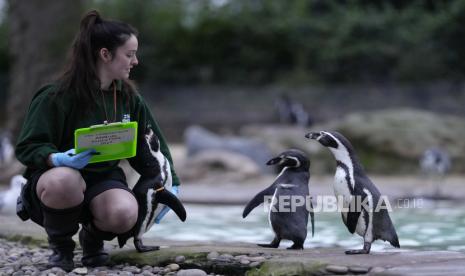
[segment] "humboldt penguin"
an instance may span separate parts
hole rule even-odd
[[[141,176],[132,190],[137,200],[139,208],[138,217],[136,224],[132,231],[125,235],[118,236],[118,241],[120,249],[132,235],[135,247],[138,252],[144,252],[158,250],[160,246],[145,246],[142,242],[142,235],[148,231],[154,223],[157,216],[161,211],[165,205],[171,208],[183,222],[186,218],[186,211],[183,205],[176,196],[170,192],[172,185],[172,178],[170,164],[168,160],[160,150],[160,143],[158,138],[151,128],[147,128],[144,143],[140,143],[138,152],[141,156],[137,159],[138,163],[134,160],[130,161],[131,164]]]
[[[422,173],[427,177],[426,179],[430,181],[433,185],[433,192],[431,196],[434,199],[438,199],[445,198],[441,196],[440,188],[442,185],[446,175],[451,168],[451,160],[448,152],[444,149],[433,147],[424,151],[420,159],[420,165]]]
[[[379,239],[390,242],[392,246],[399,248],[400,247],[397,234],[391,220],[387,208],[382,207],[381,195],[379,191],[366,174],[350,142],[341,134],[337,132],[331,132],[321,131],[319,132],[311,132],[306,135],[307,138],[316,140],[331,151],[336,160],[337,165],[333,185],[335,195],[344,208],[341,212],[343,221],[350,233],[356,233],[363,237],[364,241],[363,249],[357,250],[349,250],[344,253],[348,254],[370,254],[371,244],[374,240]]]
[[[19,175],[16,175],[11,178],[10,183],[10,189],[0,192],[0,214],[15,214],[17,205],[17,199],[21,192],[22,187],[26,184],[27,180],[23,176]]]
[[[309,194],[309,182],[310,174],[309,170],[310,162],[303,152],[299,150],[292,149],[283,152],[278,156],[268,161],[266,165],[278,165],[283,167],[281,171],[271,186],[260,192],[248,203],[244,209],[242,217],[244,218],[256,207],[265,201],[267,196],[272,198],[268,217],[272,229],[275,234],[273,241],[269,244],[258,244],[259,246],[266,247],[277,248],[281,240],[285,239],[293,241],[293,245],[286,249],[303,249],[303,245],[307,235],[308,216],[310,212],[312,228],[312,237],[314,233],[314,221],[313,206]],[[288,206],[283,208],[286,199]]]

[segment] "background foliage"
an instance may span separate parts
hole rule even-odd
[[[465,57],[464,43],[465,1],[457,0],[392,0],[388,1],[346,0],[297,0],[291,1],[269,0],[139,0],[131,1],[117,0],[111,1],[89,0],[86,7],[99,9],[105,17],[115,18],[129,22],[139,29],[141,44],[140,54],[141,63],[135,77],[140,81],[150,80],[159,83],[191,84],[196,83],[232,83],[241,84],[349,82],[370,81],[416,81],[440,79],[457,79],[463,77],[465,68],[462,61]],[[11,62],[8,58],[7,40],[0,40],[0,75],[5,75]],[[6,36],[8,20],[4,20],[0,26],[0,36]]]
[[[137,77],[163,83],[233,83],[260,84],[273,82],[288,83],[383,81],[414,81],[461,78],[465,71],[461,61],[464,57],[463,27],[465,22],[465,1],[457,0],[369,1],[363,0],[329,1],[307,0],[281,1],[277,0],[257,0],[213,1],[205,0],[187,1],[183,0],[119,1],[92,1],[89,6],[98,7],[104,15],[130,22],[139,29],[142,46],[140,53],[141,62]]]

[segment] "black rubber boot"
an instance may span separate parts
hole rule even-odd
[[[83,256],[81,261],[84,266],[93,267],[104,266],[109,260],[109,255],[104,249],[104,240],[111,240],[116,237],[116,234],[102,231],[97,228],[91,223],[84,224],[79,234],[79,239],[83,252]]]
[[[48,235],[49,247],[53,252],[48,261],[48,267],[59,267],[66,271],[71,271],[74,267],[74,263],[73,259],[74,255],[73,251],[75,247],[75,243],[72,239],[72,236],[78,231],[79,227],[78,222],[82,207],[82,204],[75,207],[64,209],[52,209],[42,204],[43,216],[43,225]]]

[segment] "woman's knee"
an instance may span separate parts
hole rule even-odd
[[[46,206],[53,208],[66,208],[75,206],[81,203],[84,199],[85,183],[82,177],[78,171],[71,168],[63,167],[56,167],[58,168],[53,168],[45,172],[38,180],[36,190],[38,197]]]
[[[113,189],[105,192],[93,199],[91,203],[91,210],[94,216],[94,222],[98,228],[104,231],[108,231],[119,234],[124,233],[132,229],[137,220],[138,214],[138,207],[137,202],[133,195],[126,190],[118,189]]]
[[[138,214],[137,206],[128,205],[122,206],[124,205],[116,206],[109,211],[109,218],[110,218],[108,222],[111,227],[116,230],[116,233],[123,233],[128,231],[132,229],[135,224],[137,220],[137,212]]]

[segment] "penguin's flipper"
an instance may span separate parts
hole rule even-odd
[[[254,208],[263,203],[265,199],[264,197],[273,195],[275,190],[275,185],[271,185],[271,186],[264,190],[260,192],[251,200],[248,203],[245,207],[243,212],[242,217],[245,218]]]
[[[389,240],[390,244],[395,247],[398,248],[400,248],[400,246],[398,238],[396,233],[394,231],[394,235],[393,239]]]
[[[186,219],[186,211],[183,205],[179,199],[173,194],[167,190],[165,189],[161,191],[156,193],[155,198],[157,202],[165,205],[172,209],[180,219],[181,221],[185,221]]]
[[[155,251],[160,249],[160,247],[158,246],[147,246],[143,245],[142,241],[143,240],[134,238],[134,245],[136,249],[139,253],[146,252]]]
[[[359,217],[360,217],[361,213],[363,207],[362,204],[366,196],[364,193],[360,195],[362,196],[353,196],[349,207],[349,212],[347,212],[347,216],[346,225],[350,233],[352,234],[355,232]]]
[[[310,205],[311,209],[309,213],[310,213],[311,224],[312,230],[312,238],[314,235],[314,216],[313,205],[311,201],[310,200]]]
[[[361,212],[348,212],[347,214],[347,218],[346,225],[350,233],[352,234],[355,232],[359,216],[360,216]]]

